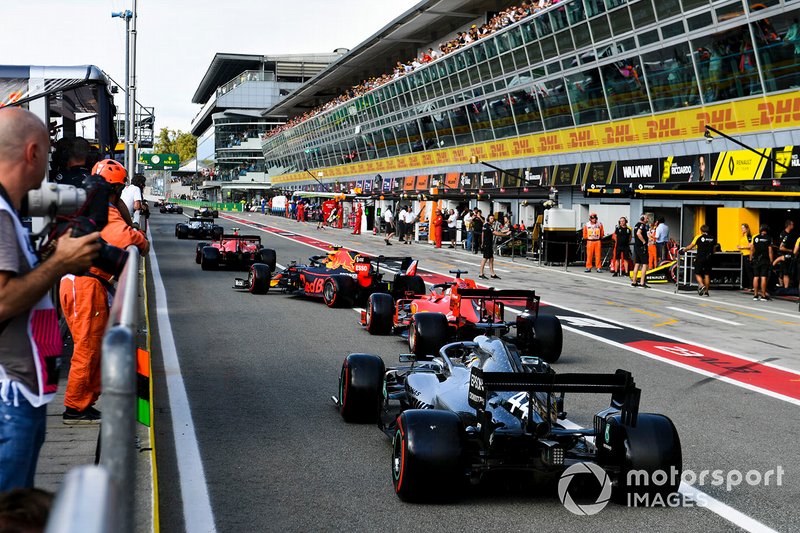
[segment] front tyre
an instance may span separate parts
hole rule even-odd
[[[433,357],[438,355],[439,349],[449,341],[450,337],[450,333],[447,318],[443,313],[428,312],[413,314],[412,322],[410,326],[408,339],[410,351],[420,358]]]
[[[373,335],[384,335],[390,333],[394,322],[394,311],[395,313],[394,299],[390,294],[382,293],[373,293],[368,298],[366,314],[366,328],[369,333]]]
[[[534,335],[534,355],[541,358],[548,363],[555,363],[560,357],[563,346],[563,331],[558,317],[547,315],[540,315],[534,321],[533,325]]]
[[[383,403],[383,391],[385,367],[381,358],[375,355],[357,353],[348,355],[345,359],[342,366],[339,383],[339,410],[342,417],[345,421],[353,423],[378,423],[381,407]]]
[[[458,415],[449,411],[412,409],[404,411],[398,418],[397,427],[393,441],[393,448],[391,469],[393,485],[396,493],[401,500],[410,502],[452,499],[460,494],[467,480],[463,456],[463,429]]]
[[[255,263],[250,267],[248,276],[249,284],[249,292],[252,294],[267,294],[270,288],[271,274],[271,270],[268,265],[260,263]]]
[[[277,258],[276,253],[274,249],[262,248],[258,250],[259,261],[269,266],[272,271],[276,270],[276,264]]]
[[[207,246],[202,249],[201,254],[201,267],[203,271],[218,270],[219,267],[220,255],[219,250],[211,246]]]
[[[195,261],[196,259],[196,264],[201,264],[202,254],[202,250],[207,246],[210,244],[203,242],[196,244],[196,254]]]

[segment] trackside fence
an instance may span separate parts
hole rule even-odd
[[[100,434],[102,446],[99,466],[82,466],[69,471],[57,495],[46,530],[47,533],[130,533],[134,532],[136,407],[136,337],[139,312],[138,299],[140,253],[134,246],[128,248],[128,259],[120,276],[102,346],[102,376],[103,410]]]

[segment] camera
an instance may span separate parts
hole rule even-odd
[[[43,260],[50,256],[55,249],[56,241],[69,230],[73,237],[80,237],[103,229],[108,221],[109,197],[114,187],[98,176],[89,176],[82,182],[82,188],[45,182],[40,189],[30,191],[23,202],[21,213],[22,217],[44,217],[48,222],[36,238],[41,240],[38,248],[39,256]],[[98,239],[101,246],[98,256],[92,262],[93,266],[116,277],[121,273],[128,256],[127,251],[110,245],[102,239]]]

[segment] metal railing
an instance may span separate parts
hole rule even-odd
[[[47,527],[47,533],[132,533],[134,529],[136,405],[136,334],[139,313],[138,298],[140,254],[136,247],[132,246],[128,248],[128,258],[120,277],[102,344],[102,377],[103,413],[100,433],[102,445],[99,466],[84,466],[76,468],[68,473],[56,498]]]

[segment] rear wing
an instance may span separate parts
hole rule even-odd
[[[405,256],[392,257],[386,256],[368,257],[362,256],[358,259],[364,262],[368,262],[376,266],[382,265],[401,271],[402,274],[407,270],[413,260],[410,256]]]
[[[219,238],[222,240],[228,240],[251,241],[256,241],[261,242],[261,237],[258,235],[244,235],[228,234],[224,234]]]
[[[554,393],[608,393],[612,395],[611,406],[620,410],[622,424],[635,427],[638,415],[641,390],[637,388],[630,372],[618,369],[614,374],[574,373],[557,374],[550,373],[485,372],[477,367],[472,367],[470,377],[468,399],[469,405],[479,411],[485,411],[490,392],[542,392],[550,395]]]
[[[524,308],[533,312],[537,310],[540,299],[533,290],[506,289],[496,290],[491,288],[485,289],[465,289],[458,288],[458,295],[463,299],[499,301],[497,300],[524,302]]]

